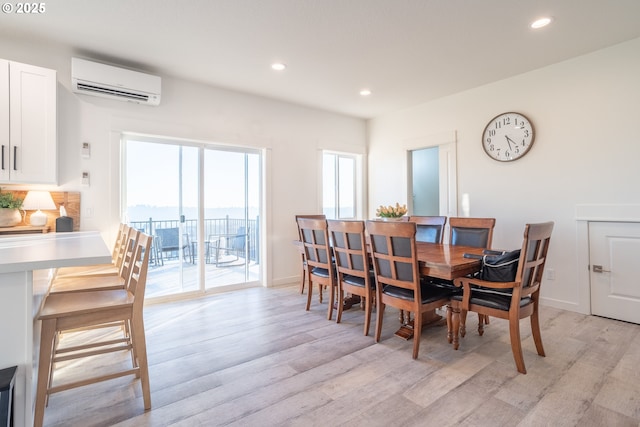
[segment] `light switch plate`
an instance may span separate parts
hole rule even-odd
[[[83,142],[82,145],[82,157],[87,159],[90,158],[90,144],[87,142]]]

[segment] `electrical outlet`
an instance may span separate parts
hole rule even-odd
[[[547,280],[555,280],[555,270],[550,268],[545,271],[545,275]]]

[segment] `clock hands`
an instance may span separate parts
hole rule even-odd
[[[515,142],[506,135],[505,136],[505,137],[509,145],[509,149],[511,150],[514,148],[511,145],[512,142],[514,145],[518,145]]]

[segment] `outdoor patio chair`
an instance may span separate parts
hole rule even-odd
[[[164,258],[166,252],[173,252],[178,253],[180,249],[182,249],[183,257],[193,263],[193,256],[191,252],[191,246],[189,241],[189,237],[186,233],[182,235],[182,244],[180,247],[180,230],[177,226],[173,228],[162,228],[156,229],[154,239],[156,251],[158,254],[158,262],[164,266]]]

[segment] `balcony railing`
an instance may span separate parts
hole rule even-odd
[[[259,223],[258,219],[250,220],[231,218],[227,216],[224,218],[204,219],[204,226],[205,228],[204,237],[208,240],[210,236],[222,235],[229,236],[233,235],[246,236],[246,243],[248,250],[248,256],[251,261],[259,262]],[[150,218],[146,221],[131,221],[129,225],[150,235],[155,236],[156,230],[166,228],[180,228],[184,234],[188,235],[191,242],[197,241],[197,220],[193,219],[171,220],[156,220]]]

